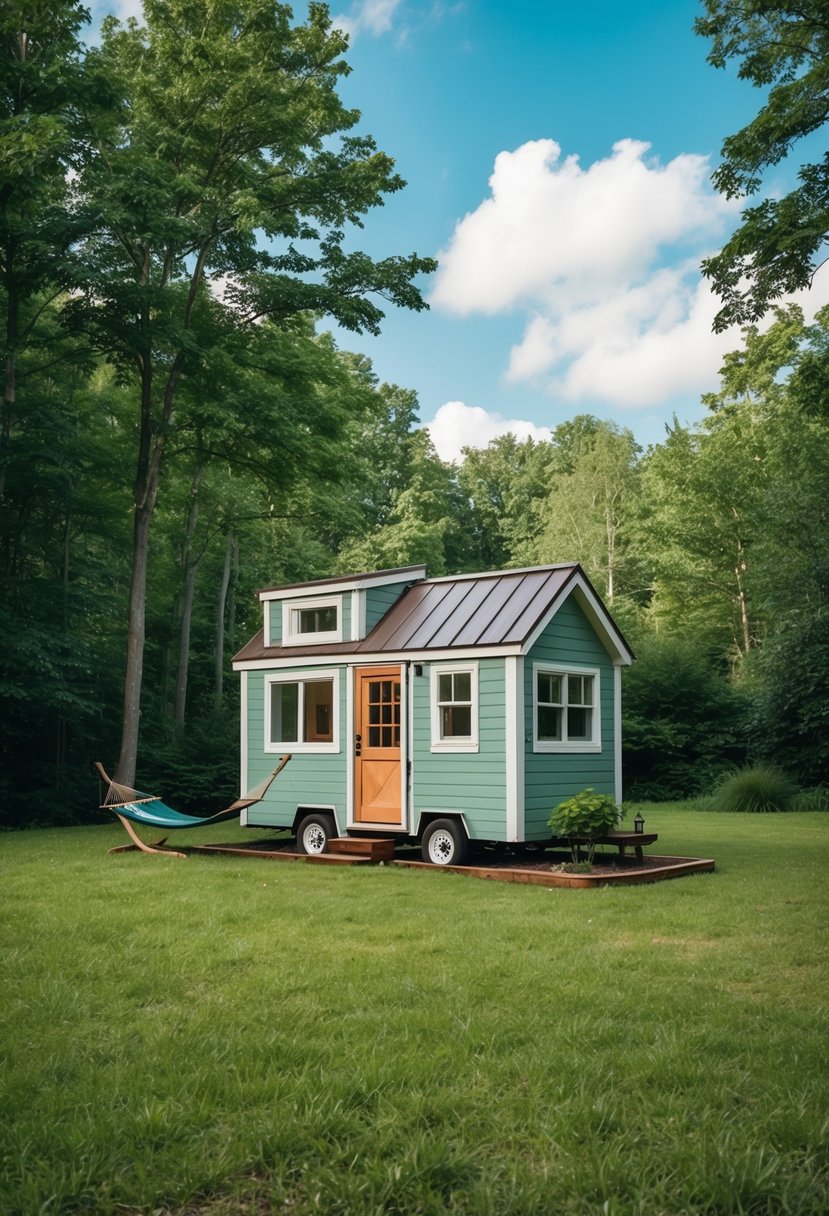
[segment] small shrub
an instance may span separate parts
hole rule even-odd
[[[782,770],[768,765],[756,765],[738,770],[725,779],[714,791],[710,799],[711,809],[719,811],[757,813],[777,812],[791,810],[798,792],[797,786]]]
[[[795,796],[790,807],[791,811],[804,812],[829,811],[829,788],[825,787],[816,788],[802,791]]]
[[[587,862],[592,865],[595,848],[595,838],[617,827],[624,812],[609,795],[597,793],[593,788],[589,787],[563,802],[554,809],[548,823],[554,835],[568,838],[574,863],[580,862],[580,843],[575,838],[586,838]]]

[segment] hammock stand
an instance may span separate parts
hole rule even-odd
[[[157,796],[142,793],[113,781],[106,772],[100,762],[95,761],[95,767],[109,787],[101,809],[111,811],[121,823],[132,843],[111,848],[108,853],[113,854],[136,850],[151,854],[183,858],[188,855],[170,848],[165,848],[166,836],[150,845],[141,840],[132,825],[133,822],[163,829],[182,829],[202,826],[237,817],[242,810],[262,800],[273,781],[291,759],[291,754],[281,756],[277,768],[268,777],[226,808],[211,816],[199,817],[184,814],[169,807]]]

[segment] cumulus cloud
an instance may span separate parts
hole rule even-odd
[[[469,406],[460,401],[450,401],[439,407],[433,420],[425,424],[439,457],[445,461],[459,461],[463,447],[484,448],[493,440],[508,433],[513,433],[519,439],[549,440],[552,436],[549,428],[536,426],[529,421],[503,419],[499,414],[489,412],[478,406]]]
[[[333,18],[333,24],[347,33],[352,41],[360,32],[367,32],[376,37],[391,30],[395,13],[402,0],[358,0],[351,7],[348,13]]]
[[[699,274],[699,258],[716,247],[739,207],[711,190],[707,157],[683,153],[664,165],[650,155],[649,144],[625,138],[614,145],[611,154],[584,169],[575,155],[562,158],[560,146],[550,139],[533,141],[498,155],[490,181],[491,195],[458,223],[448,249],[444,250],[431,302],[436,307],[458,315],[523,311],[528,316],[522,340],[511,350],[505,376],[511,381],[540,380],[551,392],[570,400],[600,400],[624,406],[649,405],[679,393],[709,388],[726,351],[735,345],[735,334],[713,335],[710,329],[717,303]]]

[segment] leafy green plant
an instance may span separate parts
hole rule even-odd
[[[597,793],[591,786],[559,804],[555,809],[548,822],[554,834],[568,839],[574,863],[579,863],[581,844],[586,846],[588,863],[592,866],[595,848],[596,838],[617,827],[624,812],[609,795]]]
[[[738,770],[721,782],[711,796],[710,803],[712,810],[754,813],[779,812],[791,810],[798,791],[797,785],[780,769],[770,765],[756,765]]]

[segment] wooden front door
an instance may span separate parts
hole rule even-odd
[[[355,673],[355,728],[354,751],[355,794],[354,819],[356,823],[373,823],[403,826],[401,788],[401,672],[399,667],[357,669]]]

